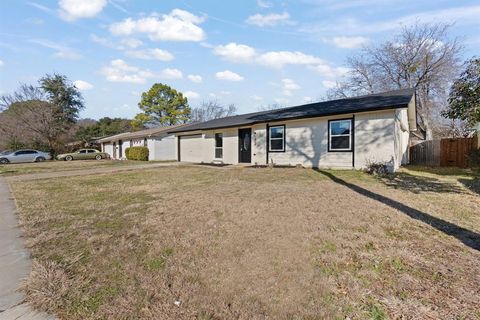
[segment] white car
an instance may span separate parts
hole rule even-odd
[[[30,149],[21,149],[23,150],[11,151],[5,151],[0,154],[0,164],[16,163],[29,162],[40,162],[51,159],[51,156],[47,153],[41,151]]]

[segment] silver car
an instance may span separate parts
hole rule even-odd
[[[0,154],[0,164],[16,163],[29,162],[40,162],[51,159],[51,156],[47,153],[41,151],[30,149],[21,149],[23,150],[11,151],[5,151]]]

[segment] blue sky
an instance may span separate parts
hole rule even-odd
[[[80,116],[94,118],[106,116],[132,117],[139,112],[137,106],[141,92],[146,91],[155,82],[165,83],[187,94],[191,107],[213,98],[224,104],[234,103],[240,113],[255,111],[261,106],[276,103],[289,106],[316,100],[338,79],[346,72],[345,59],[358,51],[363,44],[374,44],[392,37],[401,27],[416,22],[442,22],[455,23],[451,30],[451,35],[463,39],[465,46],[463,54],[466,59],[480,52],[480,3],[476,1],[444,1],[365,0],[347,1],[323,0],[278,1],[270,0],[215,1],[91,0],[26,1],[20,0],[1,0],[0,5],[0,94],[12,92],[21,83],[33,83],[44,74],[56,72],[64,74],[82,90],[86,107]]]

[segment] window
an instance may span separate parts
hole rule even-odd
[[[352,129],[351,131],[352,123],[352,119],[344,119],[342,120],[335,120],[329,121],[329,151],[352,151]]]
[[[216,159],[220,159],[223,158],[223,134],[221,133],[216,133],[215,136],[215,157]]]
[[[95,150],[91,149],[86,152],[88,153],[94,153],[97,151]]]
[[[15,155],[22,155],[34,154],[38,153],[34,150],[22,150],[17,152],[16,151]]]
[[[280,125],[282,126],[273,126],[269,127],[269,151],[272,152],[281,152],[285,151],[285,125]]]
[[[143,142],[143,146],[146,147],[147,147],[147,138],[144,138]]]
[[[87,150],[80,150],[79,153],[82,154],[86,154],[87,152]]]

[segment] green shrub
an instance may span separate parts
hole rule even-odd
[[[141,146],[137,146],[135,147],[131,147],[126,149],[126,156],[128,160],[148,161],[149,157],[149,149],[146,147]]]
[[[476,150],[471,151],[469,155],[467,155],[468,160],[471,167],[476,168],[480,167],[480,149],[476,149]]]

